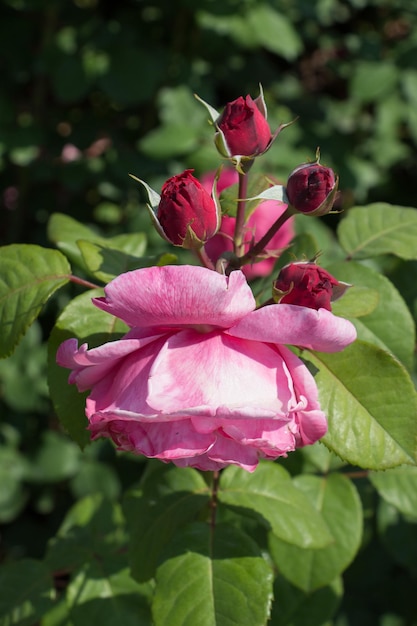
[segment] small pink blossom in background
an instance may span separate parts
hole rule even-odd
[[[272,271],[278,255],[278,251],[285,249],[290,243],[295,234],[294,229],[293,218],[289,218],[269,242],[266,249],[272,256],[241,268],[248,280],[257,277],[268,276]],[[259,241],[272,225],[285,211],[287,205],[276,201],[268,200],[259,204],[250,217],[246,225],[246,238],[245,253],[249,248],[251,243]],[[223,216],[219,232],[207,242],[205,248],[211,260],[215,263],[223,252],[233,250],[233,235],[236,221],[234,217]],[[238,175],[236,170],[230,168],[222,170],[217,186],[218,194],[228,187],[238,182]],[[202,177],[202,183],[206,190],[211,189],[215,173],[209,173]]]
[[[79,347],[76,339],[69,339],[60,346],[57,355],[58,364],[72,370],[68,382],[76,384],[80,392],[91,389],[85,406],[92,438],[110,437],[119,449],[187,467],[218,471],[232,463],[253,472],[260,458],[275,459],[298,447],[313,443],[325,434],[327,427],[325,415],[320,408],[315,381],[303,362],[283,344],[291,344],[328,352],[341,350],[355,339],[356,332],[352,324],[324,309],[317,310],[288,304],[274,304],[255,310],[255,300],[242,272],[234,271],[228,277],[202,267],[192,266],[167,266],[140,269],[120,275],[105,287],[105,297],[92,300],[97,307],[123,320],[131,328],[123,338],[89,350],[85,343]]]
[[[61,162],[68,163],[76,161],[82,158],[82,152],[73,144],[68,143],[63,146],[61,153]]]

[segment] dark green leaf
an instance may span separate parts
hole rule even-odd
[[[405,466],[388,470],[384,472],[371,472],[369,478],[372,483],[384,500],[396,508],[405,515],[409,515],[417,518],[417,467],[411,467]]]
[[[129,557],[133,576],[140,581],[147,580],[153,576],[161,557],[161,553],[177,530],[192,521],[203,507],[208,505],[209,495],[208,487],[199,473],[195,470],[189,468],[183,469],[157,464],[150,475],[146,475],[141,487],[132,490],[128,493],[124,503],[124,507],[130,532],[130,544]]]
[[[85,415],[85,402],[88,392],[79,393],[75,385],[68,385],[69,370],[56,365],[56,353],[59,346],[65,340],[75,337],[79,339],[80,344],[86,342],[92,347],[118,338],[129,329],[124,323],[94,306],[91,301],[92,297],[102,295],[101,291],[93,290],[79,296],[70,302],[58,319],[49,339],[48,350],[48,380],[51,397],[58,416],[70,435],[81,446],[86,445],[90,439],[86,429],[88,424]]]
[[[2,565],[0,572],[0,626],[32,626],[52,607],[55,594],[49,569],[43,563],[30,559],[26,559]]]

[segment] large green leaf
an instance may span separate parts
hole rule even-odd
[[[231,466],[222,473],[218,496],[220,502],[241,509],[252,511],[269,526],[275,535],[287,542],[304,548],[320,548],[332,542],[333,538],[325,522],[306,496],[298,489],[294,485],[287,471],[282,466],[270,462],[259,465],[253,475],[237,467]]]
[[[282,576],[278,576],[274,584],[274,601],[271,619],[267,626],[330,626],[333,622],[328,621],[332,617],[341,601],[343,594],[343,584],[341,578],[337,578],[328,585],[311,593],[306,593],[295,587]]]
[[[355,207],[349,210],[346,217],[341,221],[338,230],[339,241],[348,254],[349,258],[358,260],[372,257],[383,254],[393,254],[404,259],[417,259],[417,210],[413,208],[396,206],[385,203],[376,203],[361,207]]]
[[[129,558],[133,577],[140,581],[144,581],[154,576],[162,552],[176,531],[193,520],[203,507],[208,505],[209,497],[209,489],[199,472],[189,468],[180,469],[173,466],[165,466],[158,462],[150,475],[146,475],[139,488],[135,488],[128,492],[124,502],[124,508],[130,532],[130,541]]]
[[[233,527],[218,525],[213,529],[210,524],[195,523],[177,537],[170,547],[170,552],[157,571],[155,592],[152,610],[155,626],[230,626],[235,624],[241,626],[264,626],[268,619],[272,597],[272,571],[270,566],[262,556],[259,548],[248,535]]]
[[[333,535],[334,541],[331,545],[319,550],[307,550],[289,544],[270,534],[270,548],[272,556],[281,574],[285,576],[290,582],[304,591],[309,593],[332,582],[334,578],[343,572],[353,559],[359,549],[362,532],[362,510],[360,498],[352,482],[340,474],[335,473],[323,478],[305,475],[296,477],[294,481],[297,487],[305,493],[315,507],[322,515]]]
[[[402,513],[417,518],[417,467],[412,467],[404,466],[389,470],[385,472],[371,472],[369,478],[372,483],[384,500],[396,508]]]
[[[43,563],[30,559],[26,559],[2,565],[0,573],[0,626],[32,626],[52,607],[55,594],[49,569]]]
[[[143,233],[123,234],[110,238],[105,238],[73,218],[64,214],[56,213],[51,216],[48,225],[48,237],[72,262],[91,275],[105,281],[135,265],[131,259],[141,258],[146,248],[146,237]],[[100,269],[103,275],[99,275]]]
[[[333,354],[311,353],[308,358],[319,371],[315,378],[319,391],[320,403],[328,419],[329,429],[323,440],[328,447],[351,464],[370,469],[384,469],[406,463],[415,465],[417,458],[417,395],[413,384],[405,369],[396,359],[386,352],[372,345],[357,341],[342,352]]]
[[[339,262],[333,264],[327,269],[340,280],[353,284],[352,295],[362,296],[361,287],[378,293],[378,301],[374,309],[368,312],[359,319],[352,319],[358,334],[358,338],[391,352],[395,356],[411,371],[413,365],[415,338],[415,325],[411,314],[406,304],[398,291],[388,279],[374,270],[355,262]],[[339,315],[349,317],[352,313],[349,290],[347,294],[334,303],[333,311]],[[361,300],[356,306],[364,306]],[[347,298],[345,307],[345,297]]]
[[[8,356],[26,331],[39,314],[43,306],[56,290],[68,282],[71,270],[67,260],[60,252],[35,245],[28,245],[14,244],[0,249],[0,358]]]
[[[63,341],[74,337],[79,339],[80,343],[88,343],[90,348],[118,338],[128,330],[127,326],[120,320],[94,306],[91,301],[92,297],[102,295],[101,290],[91,290],[72,300],[59,317],[50,336],[48,347],[48,381],[51,398],[58,416],[62,423],[73,439],[82,446],[87,445],[89,438],[85,413],[85,403],[88,392],[79,393],[75,385],[68,384],[68,377],[71,371],[56,365],[56,353],[59,346]]]
[[[155,265],[160,266],[175,263],[177,258],[174,254],[165,253],[156,257],[143,257],[137,256],[110,246],[115,245],[110,242],[103,244],[83,240],[79,240],[77,243],[81,251],[84,263],[90,274],[101,281],[106,282],[111,280],[122,273],[132,270]]]

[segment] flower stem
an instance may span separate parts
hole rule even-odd
[[[248,182],[248,175],[240,172],[239,173],[238,199],[234,235],[234,254],[239,257],[243,254],[243,242],[244,234],[245,216],[246,202]]]
[[[265,247],[287,220],[291,217],[296,213],[292,208],[293,207],[288,206],[284,213],[274,223],[263,237],[253,246],[249,249],[247,253],[242,256],[237,260],[240,267],[250,262],[251,261],[264,251]]]
[[[208,256],[206,251],[204,247],[202,247],[197,250],[196,249],[196,254],[198,257],[202,265],[207,268],[212,270],[216,270],[216,267]]]
[[[81,278],[73,275],[69,275],[68,278],[70,281],[74,283],[85,287],[89,289],[96,289],[100,287],[100,285],[95,284]]]
[[[211,532],[212,538],[214,533],[216,521],[217,507],[217,498],[219,483],[220,476],[220,472],[218,470],[214,471],[213,470],[212,491],[210,505],[211,512],[210,521]]]

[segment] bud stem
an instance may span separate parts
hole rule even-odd
[[[206,251],[204,247],[201,247],[195,251],[202,265],[207,268],[212,270],[216,270],[215,266],[208,256]]]
[[[248,252],[238,259],[239,267],[248,263],[262,253],[269,242],[288,219],[293,216],[297,212],[289,205],[285,211],[270,228],[267,232],[253,247],[248,250]]]
[[[69,275],[68,278],[70,281],[74,283],[85,287],[89,289],[96,289],[100,287],[99,285],[90,282],[79,277],[73,275]]]
[[[243,244],[244,232],[245,218],[246,200],[244,200],[247,196],[247,188],[248,184],[247,175],[239,172],[239,183],[238,192],[237,209],[234,234],[234,252],[237,257],[240,257],[243,252]]]

